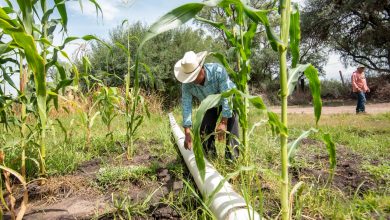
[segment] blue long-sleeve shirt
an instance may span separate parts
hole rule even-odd
[[[200,85],[193,83],[182,83],[182,109],[183,123],[183,127],[192,127],[192,97],[194,96],[201,101],[209,95],[214,94],[218,94],[228,90],[236,87],[234,83],[230,80],[227,73],[225,69],[221,64],[215,63],[208,63],[204,65],[206,75],[204,85]],[[222,110],[222,116],[228,118],[232,117],[232,111],[229,106],[228,101],[225,97],[221,100]]]

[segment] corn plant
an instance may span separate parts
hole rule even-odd
[[[86,140],[84,148],[88,151],[90,149],[91,137],[91,131],[95,121],[100,112],[96,110],[97,102],[90,98],[93,94],[92,94],[96,87],[104,85],[102,81],[94,77],[90,74],[91,64],[87,56],[83,56],[82,59],[84,70],[80,75],[80,76],[83,81],[85,85],[85,93],[79,89],[76,91],[81,100],[81,103],[85,104],[85,106],[79,105],[78,107],[80,118],[79,122],[80,122],[81,126],[85,128],[86,136]]]
[[[35,90],[32,104],[35,106],[35,114],[39,120],[38,127],[39,133],[40,174],[45,176],[46,138],[47,113],[49,109],[49,104],[52,100],[55,107],[58,108],[58,90],[65,87],[71,83],[71,80],[66,77],[64,68],[59,64],[58,59],[59,53],[69,60],[69,57],[63,49],[70,42],[79,39],[78,37],[67,37],[60,46],[56,46],[52,44],[54,30],[60,25],[61,31],[66,34],[68,20],[66,6],[66,1],[55,0],[53,7],[49,8],[46,0],[35,1],[29,0],[16,0],[17,7],[14,7],[13,2],[6,0],[7,6],[0,8],[0,14],[2,34],[9,37],[10,41],[5,44],[5,49],[10,48],[18,48],[24,56],[33,75],[33,83]],[[46,76],[49,69],[57,69],[61,77],[61,81],[56,88],[52,89],[48,88],[46,84]],[[80,38],[84,40],[98,40],[95,36],[88,35]],[[75,76],[72,80],[77,84],[78,82],[78,71],[73,64]],[[101,11],[100,7],[95,0],[90,0],[96,7],[97,11]],[[56,9],[58,11],[60,18],[52,18],[53,13]],[[19,11],[14,10],[19,7]]]
[[[119,42],[115,42],[115,45],[119,47],[127,56],[127,73],[125,77],[125,107],[126,129],[127,158],[129,159],[133,156],[134,152],[134,147],[133,147],[135,138],[134,137],[138,128],[142,123],[144,119],[145,115],[150,119],[150,115],[146,104],[143,97],[140,93],[139,78],[139,64],[141,64],[149,75],[153,82],[153,76],[150,71],[149,67],[145,64],[138,61],[138,55],[137,53],[136,61],[134,66],[131,65],[132,57],[131,59],[130,43],[133,39],[134,41],[139,42],[138,38],[134,36],[130,36],[129,31],[126,31],[127,35],[126,40],[126,46]],[[135,67],[133,83],[131,83],[131,70]],[[124,20],[122,23],[122,28],[127,28],[128,20]],[[134,86],[131,89],[131,84]]]
[[[113,87],[109,87],[103,86],[94,95],[94,101],[97,105],[100,111],[100,113],[103,123],[106,125],[107,129],[107,135],[105,136],[110,136],[112,141],[113,139],[113,134],[111,130],[111,124],[113,120],[118,114],[119,107],[120,101],[120,96],[118,95],[117,88]]]
[[[287,141],[288,134],[287,119],[287,97],[292,93],[300,73],[304,73],[309,80],[313,99],[314,113],[317,124],[321,114],[322,105],[319,92],[320,88],[317,70],[310,64],[298,64],[300,35],[300,29],[298,8],[295,4],[292,11],[290,0],[280,0],[278,10],[280,17],[280,32],[278,36],[270,25],[268,14],[273,10],[262,10],[251,7],[247,1],[233,0],[211,0],[200,3],[191,3],[180,6],[165,15],[152,25],[142,42],[141,46],[148,40],[161,33],[172,29],[194,18],[210,25],[222,31],[231,45],[237,56],[237,71],[233,70],[223,54],[213,54],[222,63],[237,87],[222,94],[211,95],[202,102],[197,110],[193,127],[194,137],[194,152],[198,168],[203,179],[205,174],[205,166],[200,135],[200,126],[204,114],[208,109],[218,105],[221,99],[230,97],[234,109],[238,112],[242,134],[241,144],[244,151],[244,161],[248,163],[249,150],[248,141],[248,107],[249,103],[266,113],[268,117],[268,123],[274,133],[280,135],[281,155],[281,192],[282,218],[287,220],[290,216],[288,190],[289,185],[288,172],[288,150],[292,152],[297,147],[299,140],[290,144],[290,150]],[[281,121],[275,113],[268,110],[259,96],[251,96],[248,91],[247,83],[250,77],[250,68],[251,43],[259,24],[262,25],[266,33],[269,42],[273,49],[279,53],[280,67],[280,76],[282,107]],[[227,16],[232,16],[228,19],[233,20],[235,29],[230,30],[222,23],[210,21],[196,16],[204,7],[221,7]],[[334,145],[328,135],[324,135],[324,139],[330,153],[331,169],[335,167],[335,156]],[[290,48],[292,59],[292,65],[290,69],[287,68],[287,53]],[[303,136],[309,133],[304,132]]]

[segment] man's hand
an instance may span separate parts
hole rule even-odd
[[[216,128],[217,135],[218,141],[223,141],[225,139],[225,135],[227,128],[227,123],[228,119],[226,118],[222,118],[221,121]]]
[[[370,89],[368,88],[367,92],[370,93]]]
[[[184,144],[185,149],[190,150],[192,149],[192,141],[191,132],[190,128],[184,128],[185,133],[185,137]]]

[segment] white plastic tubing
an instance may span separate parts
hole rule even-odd
[[[218,220],[250,220],[248,219],[261,220],[259,214],[246,204],[245,200],[237,193],[233,189],[231,185],[227,181],[218,193],[216,193],[211,203],[210,209]],[[217,187],[221,181],[223,181],[224,177],[220,175],[212,165],[206,160],[206,166],[205,181],[202,181],[196,164],[194,152],[184,148],[184,141],[185,137],[183,132],[176,122],[172,112],[169,116],[171,127],[173,133],[180,151],[188,168],[191,173],[198,188],[204,197],[208,197]]]

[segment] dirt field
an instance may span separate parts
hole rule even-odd
[[[355,114],[355,110],[356,106],[352,105],[347,105],[345,106],[323,106],[322,110],[322,114],[346,114],[350,113],[351,114]],[[390,103],[379,103],[375,104],[367,104],[366,107],[366,112],[369,114],[376,114],[390,112]],[[288,109],[288,113],[297,114],[313,114],[313,107],[290,106],[289,106]],[[272,107],[271,108],[273,112],[280,113],[280,110],[281,111],[279,106],[274,106]]]

